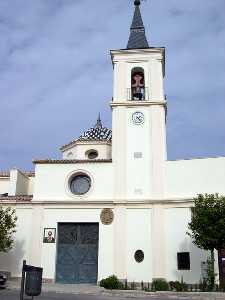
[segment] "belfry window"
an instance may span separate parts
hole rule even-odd
[[[143,68],[139,67],[135,67],[137,68],[133,68],[131,74],[131,100],[138,101],[146,100],[145,99],[145,83],[144,72]]]

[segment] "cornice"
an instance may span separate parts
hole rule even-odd
[[[123,106],[132,107],[137,107],[143,106],[141,107],[149,106],[153,106],[157,105],[166,107],[167,103],[166,101],[161,101],[162,100],[158,101],[127,101],[119,102],[111,101],[110,104],[111,107]]]
[[[139,54],[154,53],[164,53],[165,51],[165,47],[148,47],[150,48],[136,49],[124,49],[110,50],[110,52],[111,56],[118,55],[136,54],[141,55]]]
[[[75,144],[88,145],[94,145],[92,144],[96,145],[99,144],[110,145],[113,143],[110,141],[98,140],[100,141],[94,140],[90,140],[88,141],[79,141]]]
[[[92,140],[82,141],[77,140],[72,143],[62,147],[60,149],[61,152],[64,152],[76,146],[81,145],[112,145],[112,142],[110,141],[98,140],[100,141],[96,140]]]
[[[0,203],[28,203],[30,204],[32,200],[33,196],[31,195],[23,195],[7,196],[1,196],[0,194]]]
[[[107,199],[95,200],[96,199],[90,200],[86,199],[82,200],[76,199],[78,200],[70,199],[65,200],[55,199],[57,200],[41,199],[42,200],[34,199],[30,201],[29,200],[29,204],[36,205],[57,205],[64,206],[64,209],[68,207],[64,205],[74,206],[78,206],[83,208],[87,208],[87,205],[92,206],[99,206],[101,207],[105,205],[114,206],[136,206],[134,207],[142,206],[151,205],[149,206],[156,205],[189,205],[193,203],[193,198],[176,198],[178,199],[173,198],[173,199],[169,198],[165,198],[163,199],[151,199],[135,200],[137,199],[122,200],[118,199],[118,200]],[[13,203],[12,199],[11,201],[7,201],[12,204]],[[22,204],[26,203],[21,201],[20,203]]]
[[[112,160],[110,159],[103,159],[85,160],[70,160],[64,159],[60,160],[48,159],[43,159],[41,160],[33,160],[33,163],[36,164],[74,164],[91,163],[112,163]]]
[[[186,158],[180,159],[168,160],[165,162],[178,162],[183,161],[181,162],[186,161],[200,160],[204,160],[217,159],[225,159],[225,156],[215,156],[213,157],[200,157]]]
[[[27,177],[35,177],[35,172],[33,171],[22,171],[18,170],[18,171]],[[9,178],[10,176],[10,172],[8,171],[2,171],[4,172],[0,172],[0,178]]]
[[[163,58],[163,64],[165,67],[165,47],[149,47],[151,48],[141,49],[126,49],[114,50],[110,50],[110,54],[112,63],[113,65],[118,62],[128,62],[132,59],[134,58],[139,60],[140,61],[148,61],[151,59],[150,56],[157,58],[156,56],[159,55],[159,59],[161,55]],[[164,67],[163,67],[164,69],[166,68]]]

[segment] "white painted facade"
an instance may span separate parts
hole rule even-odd
[[[55,281],[58,238],[56,231],[56,242],[51,244],[43,243],[44,228],[57,228],[59,223],[99,223],[98,260],[98,281],[114,273],[118,278],[132,282],[151,282],[153,278],[164,278],[168,280],[180,280],[182,276],[187,283],[198,283],[201,277],[201,262],[206,260],[207,253],[195,247],[186,233],[191,216],[190,208],[193,204],[193,198],[199,193],[216,193],[225,194],[225,157],[174,161],[168,161],[166,151],[166,101],[164,94],[163,82],[165,65],[165,48],[149,48],[147,49],[119,50],[111,51],[114,74],[112,109],[112,141],[98,140],[76,140],[61,148],[63,160],[43,160],[35,161],[35,176],[15,169],[7,173],[0,173],[0,197],[1,205],[15,207],[18,218],[14,249],[6,254],[0,254],[0,270],[11,272],[12,277],[21,277],[22,260],[26,259],[28,263],[43,267],[45,279]],[[128,93],[131,86],[131,72],[134,67],[143,68],[145,77],[146,96],[144,101],[130,101]],[[70,189],[70,177],[77,173],[89,175],[91,182],[91,189],[82,196],[74,195]],[[190,252],[190,270],[177,270],[177,252]],[[111,225],[104,225],[99,217],[103,208],[111,208],[115,216]],[[144,116],[144,122],[138,125],[134,123],[132,117],[135,112],[141,112]],[[135,250],[143,250],[145,259],[140,263],[134,260]],[[94,159],[88,159],[89,150],[96,150],[99,156]]]

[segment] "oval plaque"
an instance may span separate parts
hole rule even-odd
[[[101,213],[100,217],[102,224],[106,225],[110,225],[113,221],[114,217],[114,213],[113,213],[112,209],[106,208],[102,210]]]
[[[137,250],[134,255],[135,261],[139,263],[141,263],[144,259],[144,252],[141,250]]]

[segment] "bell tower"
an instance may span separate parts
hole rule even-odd
[[[164,172],[166,156],[166,132],[165,128],[166,112],[166,102],[164,94],[163,81],[165,73],[165,48],[159,47],[150,47],[147,40],[140,10],[140,0],[134,0],[135,9],[132,24],[130,28],[130,35],[126,49],[116,50],[111,50],[111,55],[114,73],[113,94],[113,98],[111,103],[112,111],[112,131],[113,136],[112,149],[112,156],[114,167],[115,197],[117,199],[125,200],[162,199],[164,192]]]

